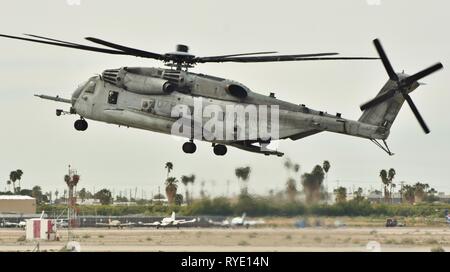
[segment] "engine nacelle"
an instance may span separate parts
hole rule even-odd
[[[103,79],[107,82],[113,84],[117,86],[125,89],[128,91],[140,94],[154,95],[158,95],[168,94],[172,92],[176,89],[176,85],[165,79],[148,75],[142,75],[130,72],[125,68],[118,69],[113,69],[104,71],[102,75]]]
[[[154,94],[152,95],[161,94],[169,94],[175,90],[175,85],[167,80],[153,77],[140,75],[127,72],[121,82],[124,88],[131,92],[142,94]]]

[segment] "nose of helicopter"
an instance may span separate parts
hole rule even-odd
[[[76,89],[72,94],[71,101],[72,99],[72,103],[77,100],[81,93],[87,83],[87,81],[79,85]]]

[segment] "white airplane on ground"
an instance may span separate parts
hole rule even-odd
[[[175,226],[175,227],[179,228],[180,226],[181,225],[189,223],[192,223],[196,222],[196,219],[189,220],[181,219],[178,220],[177,221],[175,212],[172,212],[171,217],[166,217],[161,220],[162,221],[158,221],[150,223],[145,223],[139,222],[139,225],[144,226],[155,226],[157,229],[161,227]]]
[[[68,220],[66,219],[57,219],[56,218],[55,223],[58,229],[59,228],[68,228]]]
[[[224,220],[221,222],[217,222],[210,220],[209,219],[209,223],[215,225],[225,227],[240,227],[240,226],[248,228],[251,226],[254,226],[260,224],[265,224],[265,220],[247,220],[246,217],[246,213],[244,212],[242,216],[243,217],[235,217],[230,220],[228,218]]]
[[[24,221],[20,221],[19,223],[4,221],[1,223],[1,227],[8,228],[20,228],[25,229],[26,225],[26,222]]]
[[[110,230],[110,228],[115,227],[119,229],[121,229],[125,227],[131,227],[135,225],[135,223],[128,222],[126,223],[122,223],[118,220],[113,220],[109,219],[108,223],[104,223],[98,222],[95,224],[100,227],[108,227]]]

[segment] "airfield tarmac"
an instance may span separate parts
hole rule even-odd
[[[284,252],[290,251],[337,252],[345,251],[358,252],[372,251],[367,248],[368,242],[375,241],[380,244],[380,250],[384,252],[414,252],[430,252],[432,247],[441,246],[446,252],[450,251],[450,229],[446,227],[399,227],[395,228],[375,227],[349,227],[335,228],[317,227],[303,229],[285,228],[224,229],[216,228],[157,229],[151,228],[117,229],[86,228],[73,230],[72,234],[81,245],[81,251],[85,252],[112,251],[129,251],[133,252],[144,251],[220,251],[243,252],[273,251]],[[22,241],[25,231],[17,229],[0,229],[0,251],[32,251],[35,247],[35,242],[29,241]],[[68,233],[66,229],[60,232],[63,238],[59,241],[40,241],[40,251],[60,251],[67,241]]]

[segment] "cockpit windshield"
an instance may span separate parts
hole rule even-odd
[[[90,79],[92,80],[89,80],[87,84],[85,86],[84,91],[88,93],[94,93],[96,84],[96,81],[94,79]]]
[[[79,85],[78,87],[72,95],[72,100],[76,100],[83,91],[87,93],[93,93],[95,92],[95,88],[98,76],[93,76],[95,77],[92,77],[88,80]]]

